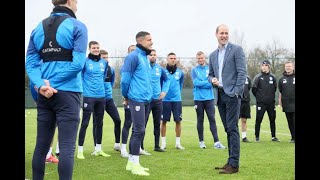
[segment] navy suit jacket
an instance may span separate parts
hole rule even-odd
[[[222,75],[223,83],[223,87],[224,91],[228,96],[233,97],[236,95],[243,97],[244,87],[247,72],[246,67],[246,62],[244,53],[242,47],[234,44],[228,43],[223,62],[223,67],[221,75]],[[216,77],[219,81],[219,72],[218,53],[218,49],[217,49],[209,55],[209,75],[208,79],[210,83],[212,82],[212,78]]]

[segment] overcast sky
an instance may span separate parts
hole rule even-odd
[[[246,48],[250,49],[259,45],[263,47],[274,40],[278,41],[282,47],[290,49],[294,51],[295,47],[295,1],[291,0],[230,0],[226,1],[216,0],[78,0],[78,10],[76,13],[77,19],[85,23],[88,29],[89,41],[94,40],[99,42],[102,49],[106,49],[109,53],[109,56],[121,56],[126,55],[127,47],[131,44],[136,44],[135,39],[135,35],[140,31],[146,31],[150,32],[154,43],[153,48],[157,50],[158,56],[165,56],[170,52],[174,52],[179,57],[195,57],[196,52],[200,50],[206,53],[207,55],[217,48],[217,41],[215,35],[215,28],[221,24],[225,24],[229,26],[229,39],[232,39],[232,35],[236,32],[244,36]],[[27,47],[29,41],[30,33],[41,20],[49,15],[53,7],[51,0],[25,0],[25,47]]]

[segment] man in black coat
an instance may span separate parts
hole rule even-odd
[[[284,66],[285,70],[282,77],[279,80],[278,86],[279,90],[279,105],[282,106],[282,109],[286,116],[289,128],[291,134],[291,138],[290,143],[295,143],[295,77],[294,66],[294,62],[290,61],[286,61]]]

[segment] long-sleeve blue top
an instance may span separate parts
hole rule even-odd
[[[104,82],[105,92],[105,99],[110,99],[114,98],[112,97],[112,93],[115,79],[115,73],[114,68],[113,68],[110,66],[109,66],[111,70],[111,77],[110,77],[111,79],[110,80],[112,81],[108,82]]]
[[[207,100],[213,100],[214,98],[213,86],[212,85],[208,80],[209,70],[209,66],[207,65],[203,66],[199,65],[198,66],[192,69],[191,75],[193,83],[194,86],[193,91],[194,100],[202,101]]]
[[[160,93],[163,92],[167,93],[169,89],[170,82],[168,77],[163,67],[156,63],[151,63],[150,61],[151,69],[151,73],[153,94],[152,99],[159,99]]]
[[[81,77],[81,71],[84,66],[88,41],[88,35],[86,26],[78,20],[72,17],[69,17],[60,24],[56,34],[56,39],[59,45],[67,49],[72,49],[72,61],[54,61],[39,63],[41,60],[39,51],[42,49],[44,42],[44,32],[42,22],[39,23],[37,27],[33,30],[31,34],[26,56],[26,63],[25,65],[26,71],[30,79],[36,86],[38,88],[43,85],[45,85],[44,79],[49,80],[50,86],[58,90],[61,90],[75,92],[83,92]],[[66,13],[53,13],[49,16],[59,16],[66,15]]]
[[[184,79],[184,75],[183,71],[181,71],[178,67],[175,72],[176,73],[170,74],[166,68],[165,70],[170,82],[169,89],[166,95],[163,100],[163,101],[172,102],[177,102],[182,101],[182,100],[181,96]]]
[[[30,81],[29,83],[29,87],[32,97],[34,101],[37,101],[38,97],[38,94],[34,87],[36,85],[34,84]]]
[[[134,101],[139,102],[150,102],[152,97],[153,92],[151,82],[151,69],[150,64],[145,51],[141,50],[138,46],[134,51],[133,51],[125,58],[124,63],[121,69],[121,92],[123,97],[128,98]]]
[[[85,65],[82,71],[83,91],[83,97],[101,98],[105,97],[105,93],[104,82],[105,77],[108,64],[104,59],[101,59],[97,61],[87,58],[86,61]]]

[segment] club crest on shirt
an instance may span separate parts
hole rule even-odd
[[[103,71],[104,71],[105,67],[104,69],[104,64],[102,63],[98,64],[100,65],[100,70]]]
[[[158,67],[155,68],[156,74],[156,76],[160,76],[160,71]]]
[[[84,106],[85,109],[88,105],[87,103],[84,103],[83,107]]]
[[[269,84],[273,84],[273,77],[269,77]]]
[[[180,72],[175,72],[175,79],[178,80],[180,78],[179,73]]]
[[[140,111],[140,106],[135,106],[135,110],[138,111]]]
[[[283,84],[287,83],[287,80],[285,79],[283,79]]]

